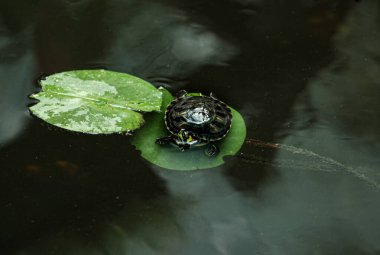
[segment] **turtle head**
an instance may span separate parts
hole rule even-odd
[[[190,148],[190,146],[197,144],[200,142],[200,138],[198,136],[191,132],[181,129],[176,136],[175,141],[178,147],[183,151]]]

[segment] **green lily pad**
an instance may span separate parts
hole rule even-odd
[[[146,116],[146,125],[135,134],[132,138],[132,142],[138,150],[140,150],[143,158],[150,162],[163,168],[174,170],[195,170],[216,167],[224,163],[223,158],[224,156],[235,155],[240,149],[244,142],[246,135],[246,128],[244,120],[239,112],[231,108],[233,117],[231,130],[225,138],[218,142],[220,150],[219,154],[215,157],[208,157],[205,153],[205,146],[181,152],[177,147],[169,145],[165,146],[155,144],[156,138],[166,136],[170,133],[166,129],[164,121],[164,112],[170,102],[172,101],[173,97],[167,90],[161,89],[163,93],[162,111],[159,113],[153,113]]]
[[[41,92],[32,95],[31,97],[40,101],[30,108],[33,114],[51,124],[66,129],[79,132],[95,134],[104,134],[130,131],[139,128],[144,122],[142,115],[138,111],[144,112],[159,111],[162,103],[162,92],[149,83],[132,75],[103,70],[79,70],[59,73],[51,75],[40,82],[42,88]]]

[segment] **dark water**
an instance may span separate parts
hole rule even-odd
[[[380,2],[376,0],[342,1],[231,0],[209,1],[66,0],[0,1],[0,254],[187,254],[380,254],[380,81]],[[52,127],[28,115],[27,106],[31,103],[26,96],[38,90],[36,80],[42,75],[82,68],[102,68],[131,73],[175,91],[183,88],[194,91],[213,92],[243,114],[247,125],[248,138],[284,144],[281,148],[274,149],[257,146],[247,141],[240,156],[226,159],[226,164],[218,168],[191,172],[179,172],[160,169],[144,161],[124,135],[100,136],[81,135]]]

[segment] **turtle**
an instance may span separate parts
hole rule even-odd
[[[172,102],[168,106],[165,113],[165,124],[167,129],[171,134],[167,136],[156,139],[156,144],[162,145],[167,144],[174,144],[182,151],[195,147],[209,145],[205,152],[207,156],[212,157],[218,155],[219,149],[215,142],[224,138],[228,133],[231,128],[232,120],[231,110],[225,103],[220,100],[211,92],[209,96],[203,95],[191,96],[184,90],[180,90],[176,95]]]

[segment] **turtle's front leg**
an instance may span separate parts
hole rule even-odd
[[[218,146],[214,143],[209,143],[209,147],[207,148],[205,152],[208,157],[212,157],[216,156],[219,152],[219,150]]]
[[[156,144],[163,145],[173,143],[175,144],[174,137],[171,135],[169,136],[158,138],[157,138],[155,142]]]

